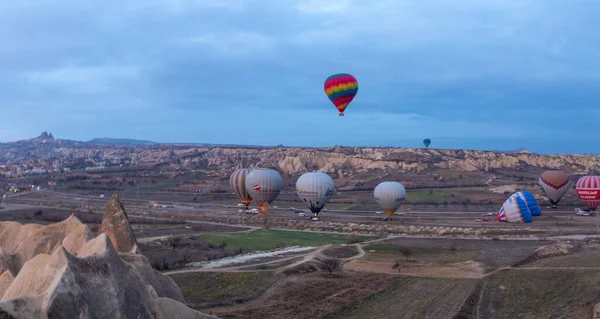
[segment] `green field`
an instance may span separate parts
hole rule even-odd
[[[433,278],[403,277],[393,283],[391,287],[380,291],[349,305],[345,306],[330,314],[323,317],[323,319],[347,318],[453,318],[461,308],[463,304],[477,286],[477,280],[465,279],[449,279]]]
[[[204,234],[199,237],[200,240],[210,242],[215,245],[221,245],[225,243],[227,247],[243,247],[245,251],[261,251],[270,250],[292,246],[315,246],[327,244],[341,244],[347,242],[349,235],[304,232],[277,230],[268,230],[263,229],[246,233],[214,233]],[[360,236],[362,241],[375,238],[370,236]]]
[[[208,272],[197,272],[195,273],[189,273],[177,274],[170,276],[181,289],[186,302],[198,307],[210,307],[222,305],[229,305],[241,300],[247,300],[255,298],[261,295],[276,279],[271,272],[250,272],[230,273]]]

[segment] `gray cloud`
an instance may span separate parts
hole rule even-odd
[[[31,137],[43,128],[55,131],[57,136],[74,139],[113,136],[204,142],[235,142],[246,129],[226,129],[234,121],[252,121],[257,128],[252,143],[261,144],[365,144],[394,143],[394,136],[466,138],[470,135],[501,138],[544,137],[560,131],[562,136],[576,138],[581,130],[573,128],[584,124],[586,135],[599,136],[595,110],[600,98],[599,34],[595,14],[600,4],[586,0],[560,1],[531,0],[515,1],[487,0],[478,1],[444,0],[421,1],[397,0],[363,1],[353,0],[306,1],[228,0],[212,1],[170,0],[83,2],[36,0],[0,2],[0,111],[9,118],[0,129],[0,141]],[[360,90],[342,122],[322,91],[324,77],[338,71],[353,73],[359,80]],[[288,125],[290,117],[298,120]]]

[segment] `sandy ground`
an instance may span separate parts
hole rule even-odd
[[[417,266],[412,265],[408,267],[403,267],[400,271],[396,270],[391,267],[393,263],[389,261],[377,261],[356,259],[350,261],[344,265],[344,269],[361,272],[368,272],[392,274],[420,276],[427,277],[460,278],[481,278],[485,275],[485,271],[481,263],[474,261],[470,261],[452,264],[450,264],[444,267],[432,265],[426,265],[420,264]]]

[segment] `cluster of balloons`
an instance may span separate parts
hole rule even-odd
[[[534,216],[539,216],[541,211],[533,195],[524,190],[511,195],[504,203],[498,215],[498,220],[506,222],[531,222]],[[560,201],[568,191],[570,183],[569,177],[564,172],[556,170],[551,170],[543,172],[538,181],[540,188],[545,196],[555,209]],[[600,205],[600,176],[583,176],[576,182],[576,193],[580,200],[592,211],[596,210]]]
[[[247,211],[249,203],[253,200],[258,204],[261,211],[266,214],[269,205],[276,199],[283,187],[283,181],[281,175],[276,171],[272,169],[256,169],[243,168],[235,170],[230,178],[230,186],[245,206]],[[321,172],[309,172],[300,176],[296,183],[296,191],[298,196],[313,214],[313,220],[318,220],[318,215],[323,209],[333,195],[335,187],[333,180],[329,175]],[[406,191],[403,185],[397,182],[382,182],[374,189],[374,196],[376,201],[390,218],[402,204],[405,200],[406,196]]]
[[[283,187],[283,181],[281,176],[276,170],[258,168],[254,169],[242,168],[233,172],[230,178],[230,185],[247,209],[250,202],[254,199],[262,212],[266,212],[269,205],[276,199]],[[296,184],[297,195],[313,214],[313,220],[317,220],[318,215],[334,194],[335,185],[331,177],[323,172],[309,172],[300,176]],[[533,217],[541,215],[541,210],[533,194],[524,189],[511,195],[503,204],[498,214],[498,220],[504,222],[533,222]],[[374,198],[378,204],[391,219],[393,215],[406,199],[406,191],[402,183],[386,181],[377,185],[374,191]],[[539,187],[550,202],[554,209],[569,189],[569,178],[563,171],[544,171],[539,180]],[[595,211],[600,205],[600,176],[584,176],[579,179],[576,185],[577,194],[590,210]]]

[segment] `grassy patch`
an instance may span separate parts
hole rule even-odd
[[[204,234],[200,236],[200,240],[210,242],[216,245],[222,245],[223,243],[228,247],[243,247],[245,251],[259,251],[270,250],[292,246],[315,246],[327,244],[337,244],[346,243],[349,235],[303,232],[276,230],[263,230],[265,229],[246,233],[216,233]],[[361,236],[362,241],[374,238],[369,236]]]
[[[271,272],[254,272],[232,273],[206,272],[198,272],[196,273],[185,273],[172,275],[171,277],[180,287],[187,302],[192,304],[196,307],[209,307],[221,305],[229,305],[238,302],[244,302],[257,297],[265,291],[274,281],[273,276]]]

